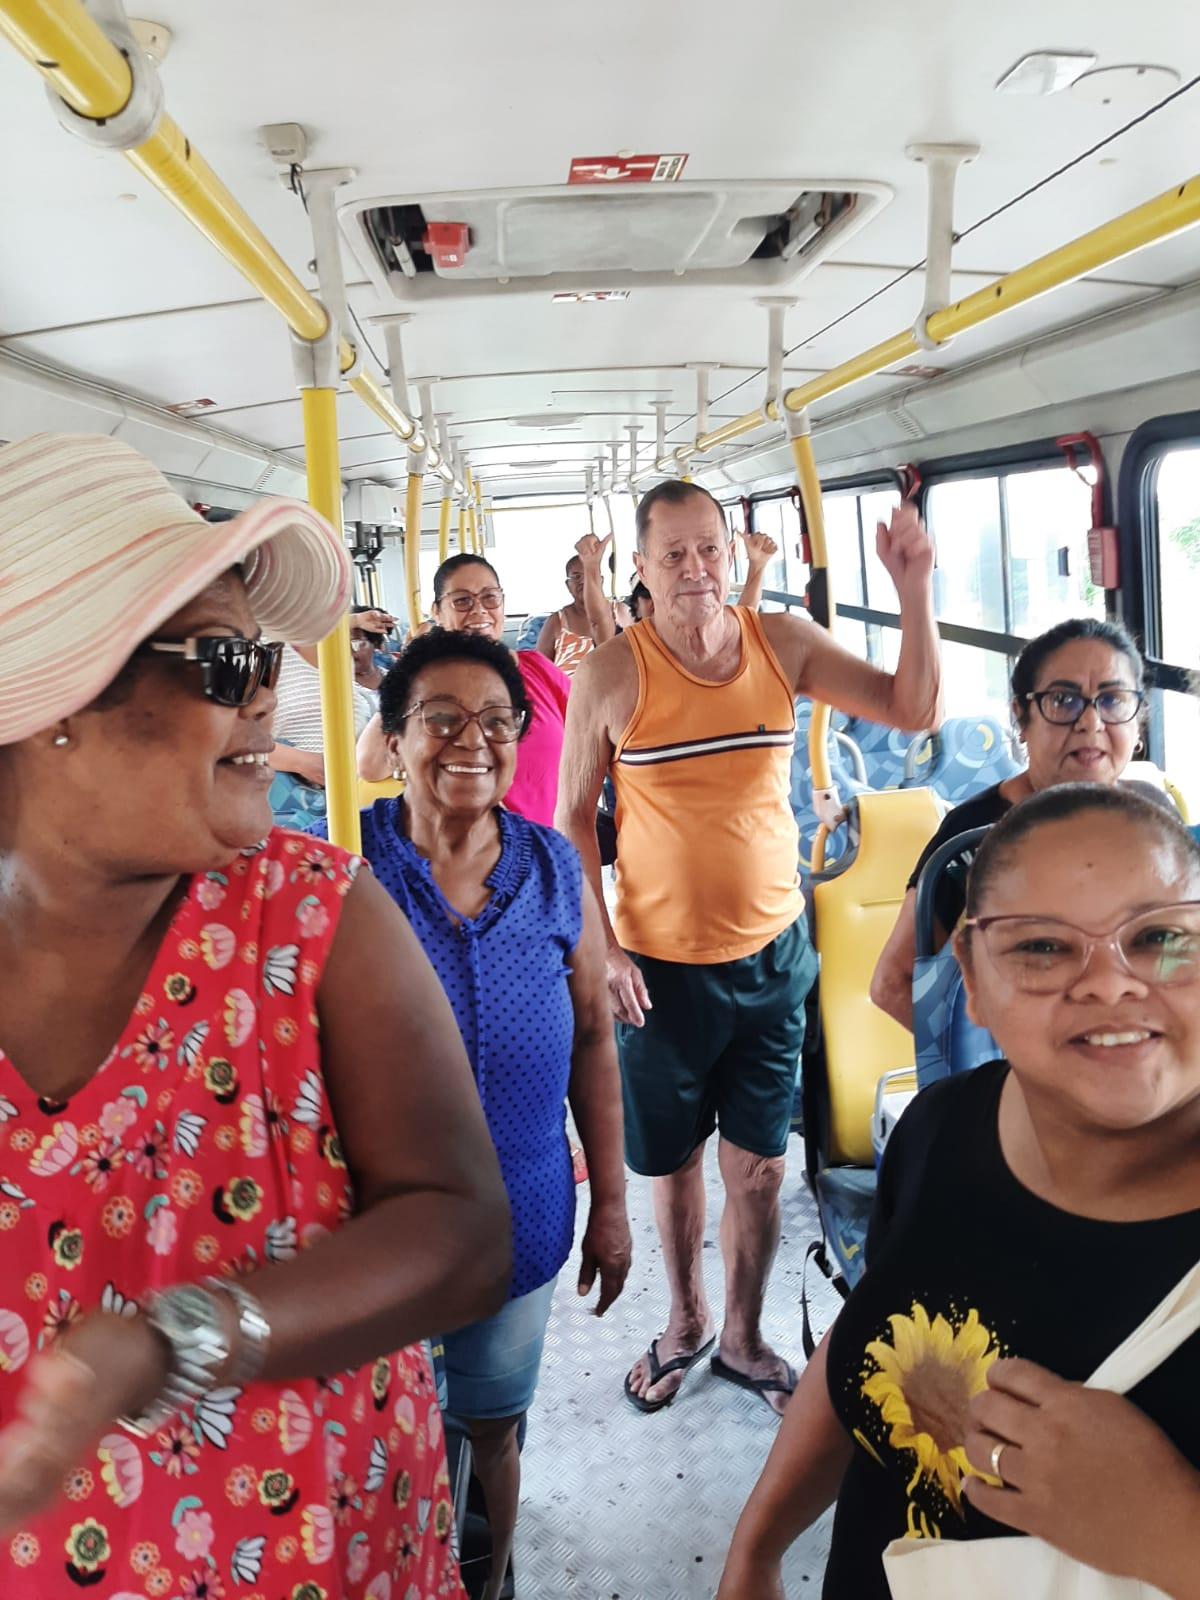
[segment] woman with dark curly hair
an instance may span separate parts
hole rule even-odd
[[[582,1295],[601,1277],[597,1315],[608,1309],[622,1289],[631,1256],[624,1197],[621,1094],[607,994],[600,914],[574,848],[563,836],[503,806],[518,765],[518,750],[530,727],[531,703],[512,652],[483,633],[440,628],[408,645],[381,685],[381,720],[390,765],[407,774],[403,797],[381,800],[363,814],[363,854],[407,917],[440,979],[459,1024],[509,1197],[514,1227],[514,1274],[505,1309],[445,1338],[449,1411],[468,1425],[492,1531],[492,1567],[486,1600],[495,1600],[504,1579],[516,1520],[519,1484],[518,1428],[533,1398],[556,1278],[572,1248],[575,1190],[563,1110],[568,1100],[583,1145],[590,1182],[590,1207],[578,1283]]]

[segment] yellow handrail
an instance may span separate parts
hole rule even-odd
[[[930,339],[939,344],[992,320],[1046,292],[1075,281],[1145,247],[1183,232],[1200,223],[1200,174],[1005,276],[962,300],[930,316],[925,327]],[[785,393],[782,400],[788,411],[799,412],[815,402],[917,354],[923,348],[912,330],[906,330]],[[762,408],[733,420],[678,451],[680,459],[727,444],[764,425]]]
[[[329,831],[332,841],[357,853],[361,847],[357,778],[354,759],[355,737],[352,689],[353,674],[348,622],[344,617],[318,648]],[[301,389],[309,497],[311,505],[343,535],[342,490],[339,459],[336,390],[325,386]]]
[[[406,598],[410,636],[414,634],[422,619],[421,612],[419,559],[421,537],[423,472],[410,470],[407,478],[404,538],[404,558]]]
[[[447,560],[449,552],[449,540],[453,500],[446,494],[441,501],[439,517],[438,540],[438,562],[439,566]]]

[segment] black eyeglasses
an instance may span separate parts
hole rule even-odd
[[[273,689],[278,681],[282,661],[283,643],[264,643],[238,636],[204,636],[188,638],[181,642],[153,640],[144,641],[138,652],[169,654],[202,668],[204,695],[219,705],[238,707],[251,703],[261,688]]]
[[[461,614],[467,614],[478,605],[488,611],[494,612],[502,610],[504,605],[504,591],[499,588],[489,588],[479,592],[461,591],[443,595],[442,600]]]
[[[448,740],[458,737],[471,721],[478,724],[485,739],[490,743],[512,743],[519,738],[526,722],[526,713],[509,706],[488,706],[477,712],[469,712],[455,701],[445,700],[433,700],[414,704],[403,715],[404,720],[418,714],[426,731],[433,737]]]
[[[1128,723],[1136,717],[1146,698],[1142,692],[1130,689],[1103,690],[1095,696],[1089,697],[1078,691],[1061,688],[1052,688],[1024,695],[1025,701],[1035,703],[1044,719],[1055,725],[1073,725],[1089,707],[1094,707],[1102,722],[1108,725],[1118,725]]]

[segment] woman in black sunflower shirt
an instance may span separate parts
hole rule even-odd
[[[1082,1384],[1200,1259],[1200,845],[1168,812],[1125,790],[1085,784],[1050,789],[1013,810],[990,831],[971,871],[966,924],[957,941],[974,1017],[996,1035],[1008,1059],[934,1085],[907,1111],[885,1153],[865,1275],[801,1378],[768,1463],[738,1525],[718,1600],[782,1600],[781,1557],[792,1540],[837,1499],[824,1600],[887,1600],[882,1553],[893,1538],[969,1539],[1031,1533],[1100,1571],[1139,1579],[1177,1600],[1200,1596],[1200,1335],[1194,1335],[1124,1398]]]

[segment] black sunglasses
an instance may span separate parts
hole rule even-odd
[[[204,636],[188,638],[181,642],[153,640],[144,641],[138,652],[169,654],[201,667],[203,676],[203,694],[217,704],[239,708],[251,703],[261,688],[273,689],[277,683],[282,662],[284,643],[264,643],[238,636]]]

